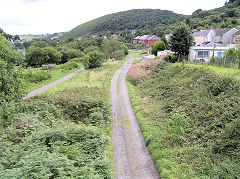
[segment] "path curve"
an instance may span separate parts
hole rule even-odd
[[[113,125],[112,137],[113,141],[114,159],[114,170],[116,174],[116,179],[134,179],[132,178],[141,179],[154,179],[160,178],[158,174],[157,170],[151,157],[149,153],[142,135],[130,101],[125,80],[127,73],[131,66],[134,59],[131,55],[124,64],[114,75],[111,82],[111,101],[112,105]]]
[[[44,92],[45,91],[65,81],[79,73],[85,69],[83,68],[80,69],[69,74],[51,83],[49,83],[49,84],[35,90],[27,94],[23,99],[27,99],[29,98],[37,95]]]

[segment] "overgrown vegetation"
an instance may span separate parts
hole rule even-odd
[[[158,63],[157,67],[155,64],[149,68],[149,65],[143,65],[139,68],[153,69],[145,76],[138,76],[139,69],[133,70],[129,75],[128,89],[129,89],[131,100],[141,127],[146,143],[162,178],[239,178],[240,163],[239,156],[240,143],[238,139],[240,135],[239,120],[240,116],[239,105],[240,98],[239,94],[240,82],[232,79],[234,78],[218,75],[206,68],[195,68],[182,65],[171,65],[164,63]],[[148,80],[140,80],[144,78],[148,78]]]
[[[84,71],[81,75],[77,75],[71,79],[55,87],[47,95],[43,95],[15,104],[9,104],[2,107],[0,111],[0,126],[1,138],[0,147],[1,151],[0,158],[0,176],[4,178],[18,177],[29,178],[99,178],[113,178],[110,143],[111,131],[111,121],[110,106],[106,100],[108,98],[105,89],[101,87],[108,71],[119,61],[106,62],[102,67]]]

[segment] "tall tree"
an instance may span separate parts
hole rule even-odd
[[[193,45],[193,38],[191,30],[185,25],[182,24],[181,26],[177,27],[173,33],[171,38],[170,40],[170,44],[172,51],[176,52],[178,56],[179,61],[181,61],[183,56],[186,55],[188,55],[189,51],[189,47]]]
[[[6,40],[4,36],[0,33],[0,105],[5,102],[16,101],[21,100],[24,94],[23,83],[21,79],[21,75],[20,68],[17,68],[14,63],[16,62],[15,57],[16,59],[16,52],[11,48],[10,47],[10,42]]]

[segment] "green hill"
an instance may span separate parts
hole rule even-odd
[[[192,27],[193,29],[202,28],[208,28],[212,27],[217,28],[223,28],[240,27],[240,0],[230,0],[228,4],[227,2],[224,7],[223,5],[222,7],[204,11],[200,9],[196,10],[192,15],[186,18],[186,23]]]
[[[137,29],[143,29],[150,26],[151,27],[156,27],[158,26],[171,24],[177,22],[181,16],[181,15],[175,13],[171,11],[156,9],[133,9],[135,10],[130,10],[116,13],[107,15],[101,17],[85,23],[78,26],[73,29],[64,35],[64,39],[75,37],[83,36],[89,34],[103,34],[107,32],[108,31],[115,32],[122,31],[126,29],[130,30]]]

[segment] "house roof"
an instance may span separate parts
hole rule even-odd
[[[215,34],[215,36],[222,36],[226,33],[232,29],[230,28],[219,28],[217,29],[213,29],[213,30]]]
[[[197,50],[214,50],[212,49],[217,50],[227,50],[231,48],[234,48],[232,47],[218,47],[212,48],[214,47],[209,47],[195,46],[191,46],[190,49]]]
[[[239,30],[232,35],[234,36],[240,36],[240,30]]]
[[[196,36],[207,36],[210,30],[200,30],[202,31],[194,32],[193,35]]]
[[[139,39],[142,40],[147,40],[152,36],[146,35],[141,36]]]
[[[158,36],[154,35],[152,36],[147,40],[161,40]]]

